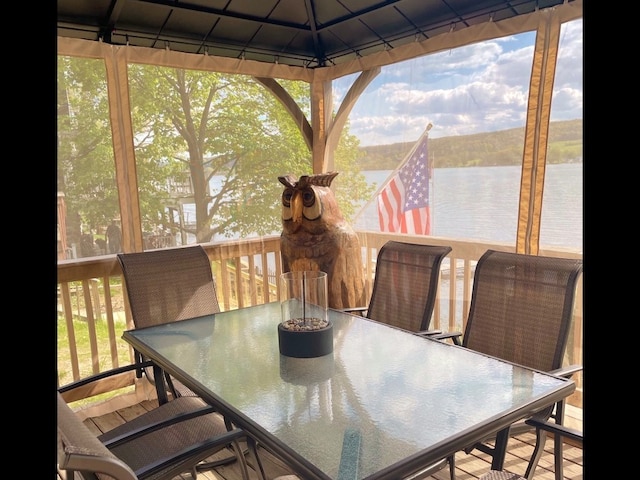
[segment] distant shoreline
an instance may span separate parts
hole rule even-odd
[[[434,163],[434,168],[520,165],[522,161],[522,154],[524,138],[524,127],[469,135],[430,138],[428,147],[429,155]],[[547,160],[548,164],[581,163],[583,156],[583,119],[551,122],[549,132],[549,139]],[[393,170],[397,168],[416,142],[403,142],[394,144],[360,147],[361,157],[356,161],[361,170]]]
[[[443,166],[439,166],[435,165],[433,169],[463,168],[486,167],[495,167],[514,166],[518,165],[461,165]],[[574,159],[562,162],[554,163],[552,165],[569,164],[582,164],[583,162],[582,158],[578,159]],[[390,171],[394,169],[380,169],[382,168],[366,169],[364,168],[360,170],[363,172],[386,171]]]

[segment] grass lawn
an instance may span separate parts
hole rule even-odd
[[[58,385],[64,385],[75,380],[72,373],[71,354],[69,348],[69,338],[64,316],[59,313],[57,323],[57,365]],[[73,324],[79,361],[80,379],[93,374],[93,366],[88,327],[86,320],[74,320]],[[107,370],[113,367],[108,333],[107,320],[97,320],[95,324],[98,348],[97,355],[101,370]],[[124,312],[113,313],[116,317],[115,324],[115,332],[117,351],[118,365],[127,365],[131,362],[129,345],[121,339],[122,334],[126,327]],[[80,402],[87,404],[102,400],[115,394],[111,393],[92,397]]]

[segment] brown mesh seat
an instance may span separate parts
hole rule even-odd
[[[493,356],[538,370],[568,377],[582,369],[580,365],[562,366],[573,316],[574,301],[578,279],[582,271],[582,260],[529,255],[488,250],[478,261],[476,266],[469,314],[465,331],[460,344],[460,333],[450,333],[438,335],[439,339],[450,338],[457,344]],[[544,419],[553,417],[557,423],[562,424],[564,413],[564,400],[538,415]],[[562,442],[558,440],[555,444],[556,478],[562,479]],[[521,422],[511,427],[511,435],[532,429],[527,423]],[[468,448],[467,452],[475,448],[491,455],[494,449],[484,442]]]
[[[243,480],[249,480],[247,465],[238,443],[246,435],[239,429],[228,430],[223,419],[198,397],[182,397],[166,403],[127,422],[99,436],[95,435],[84,425],[58,392],[57,396],[58,468],[72,474],[70,478],[132,480],[168,480],[186,471],[191,471],[194,479],[196,478],[195,467],[203,459],[231,445],[240,463]]]
[[[146,251],[137,253],[121,253],[117,255],[124,276],[127,296],[135,328],[142,328],[220,312],[215,284],[212,274],[211,263],[205,251],[200,245],[187,247]],[[175,379],[167,377],[168,388],[174,396],[196,396],[192,391]],[[144,370],[149,380],[154,381],[152,369],[148,368]]]
[[[426,331],[429,327],[434,308],[442,261],[452,249],[448,246],[436,246],[394,241],[389,241],[380,248],[377,258],[375,277],[370,303],[366,309],[349,308],[345,311],[365,311],[365,317],[414,332]]]

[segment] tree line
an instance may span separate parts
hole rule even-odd
[[[524,127],[476,134],[433,138],[429,140],[429,153],[436,168],[482,166],[499,166],[520,165],[522,161],[522,153],[524,141]],[[549,132],[548,163],[553,164],[562,163],[581,162],[583,151],[582,119],[551,122]],[[358,159],[358,164],[361,170],[395,170],[416,142],[402,142],[385,145],[360,147],[361,155]]]

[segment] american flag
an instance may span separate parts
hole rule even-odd
[[[430,187],[431,168],[429,164],[427,147],[429,126],[418,141],[407,160],[396,170],[387,184],[377,196],[380,231],[427,235],[431,234]]]

